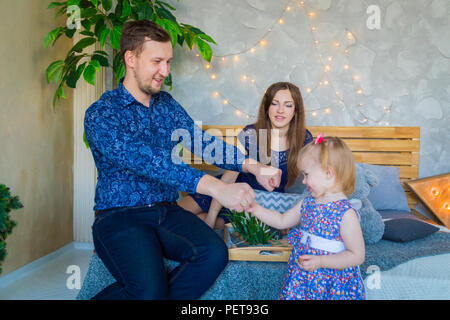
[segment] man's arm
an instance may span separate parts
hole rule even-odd
[[[192,193],[196,192],[216,198],[221,204],[233,210],[242,210],[253,204],[255,195],[252,189],[246,184],[236,184],[228,185],[217,179],[191,167],[184,163],[175,164],[171,158],[172,154],[171,150],[161,148],[157,146],[151,146],[141,137],[131,133],[127,125],[122,123],[119,113],[111,112],[104,113],[104,107],[100,106],[96,108],[89,108],[86,113],[84,122],[86,137],[93,153],[97,152],[114,166],[131,171],[138,175],[144,176],[176,187],[180,190]]]
[[[142,136],[136,136],[130,132],[127,125],[122,124],[120,115],[115,112],[105,112],[105,106],[98,106],[89,108],[86,113],[84,124],[86,137],[93,153],[97,152],[110,163],[119,168],[130,170],[136,174],[157,180],[177,187],[180,191],[195,192],[199,180],[206,174],[185,164],[175,164],[172,160],[170,151],[156,146],[149,146]]]

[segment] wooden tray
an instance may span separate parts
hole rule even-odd
[[[228,249],[230,261],[260,261],[283,262],[287,262],[289,259],[291,253],[292,247],[288,242],[287,239],[280,239],[282,240],[271,241],[272,245],[262,246],[250,246],[238,247],[233,245]],[[231,224],[226,224],[224,230],[224,239],[225,243],[229,243],[229,233],[232,232],[232,228]]]

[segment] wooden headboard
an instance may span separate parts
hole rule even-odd
[[[337,127],[317,126],[315,127],[307,127],[315,138],[318,133],[322,133],[326,136],[335,136],[344,140],[352,151],[356,162],[399,167],[399,174],[408,199],[409,206],[413,209],[419,200],[416,197],[403,182],[418,178],[419,172],[420,127]],[[210,134],[217,136],[218,130],[220,130],[222,139],[226,142],[230,144],[236,145],[237,136],[244,126],[204,125],[203,130],[207,131],[215,128],[215,132],[209,131]],[[194,167],[201,170],[218,171],[217,167],[208,164],[188,152],[183,152],[183,158]]]

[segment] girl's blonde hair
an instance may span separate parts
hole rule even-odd
[[[325,137],[321,143],[315,144],[315,140],[301,149],[298,157],[297,164],[300,171],[302,160],[306,155],[310,155],[314,152],[317,156],[318,153],[322,169],[325,171],[329,168],[331,168],[335,174],[336,183],[340,184],[344,193],[349,197],[354,191],[356,181],[355,162],[351,151],[344,141],[337,137]]]

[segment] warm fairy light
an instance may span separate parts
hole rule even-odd
[[[317,45],[320,43],[318,42],[320,41],[316,40],[313,42]]]
[[[333,57],[328,57],[328,61],[330,61],[330,63],[333,59]]]
[[[221,60],[223,62],[225,62],[226,58],[225,60],[225,57],[222,57]]]
[[[315,112],[312,112],[312,116],[315,117],[317,116],[317,112],[313,111]]]
[[[312,18],[316,16],[315,12],[310,12],[308,13],[309,17],[311,17]]]
[[[210,69],[211,67],[211,65],[210,64],[206,64],[205,67],[206,69]]]
[[[267,41],[265,40],[261,40],[259,43],[261,47],[263,47],[267,45]]]
[[[216,74],[212,74],[211,77],[212,80],[215,80],[216,78]]]
[[[338,42],[336,42],[335,45],[336,47],[340,47],[340,43]]]
[[[216,99],[219,95],[219,92],[217,91],[216,90],[213,94],[215,98],[216,96]]]
[[[450,211],[450,202],[444,202],[443,207],[442,205],[443,209],[445,209],[449,211]]]
[[[300,6],[304,6],[305,2],[304,1],[300,1]]]
[[[255,53],[256,49],[255,51],[255,48],[252,47],[250,50],[251,53]]]
[[[353,78],[356,82],[357,81],[361,79],[360,78],[358,75],[354,75]]]
[[[256,82],[255,79],[252,79],[251,82],[253,84]]]
[[[246,76],[248,75],[243,75],[241,78],[242,81],[246,81],[248,77]]]
[[[279,24],[283,24],[284,22],[284,20],[280,18],[278,21]]]
[[[313,31],[317,30],[316,29],[316,27],[314,26],[310,29]]]
[[[291,10],[291,7],[290,6],[286,6],[286,10],[289,11]]]
[[[327,81],[326,79],[323,83],[324,85],[328,85],[329,83],[328,79]]]
[[[328,65],[324,68],[324,72],[329,72],[331,70],[331,66],[329,65]]]
[[[366,119],[365,117],[362,121],[365,123],[368,121],[367,117]]]
[[[352,40],[353,38],[353,34],[351,32],[347,32],[347,36],[346,34],[348,40]]]
[[[226,99],[224,99],[223,102],[224,105],[227,105],[228,104],[228,100]]]
[[[312,91],[311,88],[306,88],[306,92],[309,93],[313,92]]]
[[[331,112],[332,111],[328,108],[326,108],[325,111],[326,114],[330,114]]]
[[[240,60],[238,55],[235,55],[234,57],[234,61],[237,62]]]
[[[344,69],[347,70],[349,69],[349,65],[344,65]]]
[[[434,187],[433,187],[430,192],[433,197],[437,198],[440,194],[440,192],[438,188]]]
[[[242,113],[240,110],[236,110],[235,112],[236,116],[240,117]]]
[[[359,94],[363,94],[363,90],[361,89],[360,89],[356,92]]]

